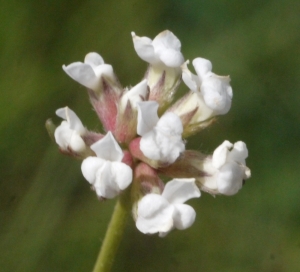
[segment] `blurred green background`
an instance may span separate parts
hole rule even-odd
[[[184,57],[191,60],[199,56],[211,59],[216,74],[231,76],[234,93],[232,110],[227,115],[220,117],[215,125],[188,141],[188,146],[209,153],[226,139],[232,142],[243,139],[247,144],[250,155],[246,163],[252,169],[252,177],[238,194],[232,197],[219,196],[214,198],[204,193],[200,199],[188,201],[197,211],[196,223],[187,231],[174,231],[164,239],[139,233],[130,219],[112,271],[231,271],[300,271],[300,186],[299,177],[300,155],[300,0],[243,1],[239,0],[141,1],[106,1],[82,0],[64,1],[13,0],[1,2],[0,19],[0,111],[1,147],[0,216],[0,271],[14,271],[91,271],[112,212],[115,200],[100,203],[81,174],[80,162],[60,155],[55,144],[50,140],[44,127],[45,120],[51,117],[57,123],[61,122],[55,115],[56,109],[67,105],[76,112],[87,127],[99,131],[101,127],[90,105],[84,88],[69,78],[61,69],[61,65],[82,60],[87,52],[98,51],[108,63],[112,64],[123,86],[135,85],[142,77],[147,64],[138,58],[133,48],[130,32],[135,31],[137,35],[154,38],[161,30],[170,29],[181,40]]]

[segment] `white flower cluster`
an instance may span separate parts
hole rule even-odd
[[[202,58],[192,60],[196,75],[189,71],[181,51],[181,43],[173,33],[166,30],[152,40],[146,37],[139,37],[132,31],[134,47],[139,57],[150,64],[143,79],[133,88],[122,88],[111,65],[105,63],[102,57],[96,53],[88,53],[83,62],[76,62],[63,67],[64,71],[73,79],[87,88],[90,100],[103,126],[104,134],[93,132],[86,129],[75,113],[67,107],[56,110],[56,114],[64,120],[55,130],[54,137],[62,152],[71,156],[82,159],[81,171],[84,177],[91,185],[100,199],[112,199],[124,191],[133,190],[135,198],[132,200],[133,212],[137,228],[144,233],[165,235],[175,228],[181,230],[190,227],[195,220],[196,212],[191,206],[184,204],[188,199],[201,197],[200,190],[215,194],[234,195],[241,189],[244,180],[250,178],[250,169],[245,166],[248,153],[246,145],[240,141],[233,144],[227,141],[216,148],[212,155],[204,155],[197,151],[185,150],[185,138],[197,133],[212,123],[216,116],[225,114],[231,109],[232,91],[229,76],[218,76],[212,72],[212,65],[210,61]],[[173,104],[173,97],[182,79],[190,91]],[[173,179],[164,185],[160,177],[161,173]]]

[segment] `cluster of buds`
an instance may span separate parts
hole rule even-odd
[[[132,213],[138,229],[145,234],[159,233],[160,236],[164,236],[173,229],[186,229],[192,225],[196,216],[195,210],[185,203],[188,199],[201,197],[200,190],[215,195],[234,195],[240,190],[245,180],[250,177],[250,170],[245,163],[248,153],[245,143],[240,141],[233,144],[226,140],[216,148],[212,155],[206,155],[197,151],[185,149],[186,138],[199,132],[214,122],[217,116],[226,114],[231,107],[232,93],[229,76],[219,76],[213,73],[211,61],[198,57],[192,61],[196,74],[191,73],[187,66],[190,61],[185,61],[181,51],[181,43],[173,33],[167,30],[159,34],[152,40],[146,37],[139,37],[132,31],[134,48],[139,57],[150,64],[142,81],[130,88],[122,88],[111,65],[105,63],[102,57],[96,53],[88,53],[83,62],[75,62],[62,68],[74,80],[86,87],[91,103],[103,126],[103,134],[88,130],[73,111],[67,107],[58,109],[55,113],[64,120],[55,130],[54,137],[62,153],[82,160],[81,170],[84,177],[91,185],[99,199],[110,199],[122,194],[124,190],[131,190]],[[190,90],[183,97],[174,102],[174,96],[182,80]],[[162,181],[162,177],[172,179]]]

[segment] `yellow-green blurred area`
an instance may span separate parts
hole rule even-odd
[[[189,201],[197,213],[196,221],[190,229],[183,231],[174,231],[165,238],[144,235],[138,232],[130,218],[112,271],[203,271],[207,272],[272,271],[300,271],[300,42],[300,0],[243,1],[239,0],[142,1],[105,1],[84,0],[63,1],[13,0],[2,1],[0,12],[0,105],[1,117],[0,242],[0,270],[6,272],[56,271],[91,271],[100,247],[115,201],[99,202],[80,172],[80,162],[60,154],[55,143],[51,141],[44,127],[46,119],[51,118],[58,124],[62,121],[55,115],[55,110],[67,105],[74,110],[89,129],[101,132],[101,126],[89,102],[85,88],[70,79],[61,69],[61,65],[83,60],[86,53],[93,51],[99,52],[108,64],[112,64],[123,86],[136,85],[142,77],[147,66],[136,54],[133,47],[130,32],[135,31],[137,35],[154,38],[161,30],[170,29],[181,41],[183,54],[187,60],[202,57],[212,60],[214,72],[221,75],[231,75],[234,94],[232,110],[226,115],[220,117],[214,125],[188,141],[187,147],[210,153],[226,139],[232,142],[242,140],[247,143],[249,154],[247,165],[252,169],[252,177],[238,194],[232,197],[219,196],[215,198],[203,192],[202,198]],[[180,93],[186,92],[188,88],[181,86]]]

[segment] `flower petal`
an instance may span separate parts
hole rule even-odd
[[[154,39],[153,42],[154,47],[157,48],[170,48],[175,50],[180,51],[181,47],[181,43],[179,39],[170,31],[169,30],[165,30],[157,35]]]
[[[67,107],[61,108],[56,111],[57,115],[65,120],[61,124],[61,125],[56,128],[54,135],[56,142],[61,148],[66,149],[70,148],[74,151],[78,153],[83,152],[86,147],[85,143],[81,137],[81,135],[85,134],[86,130],[77,115],[72,110]]]
[[[236,162],[238,162],[245,165],[245,160],[248,156],[248,150],[245,143],[241,141],[239,141],[234,144],[232,149],[228,156],[228,159],[232,160]]]
[[[218,188],[219,192],[225,195],[233,195],[237,193],[242,187],[242,185],[244,174],[244,169],[236,163],[234,162],[229,162],[222,166],[218,175],[217,180]]]
[[[137,133],[137,134],[142,136],[146,134],[148,132],[153,129],[154,125],[155,126],[159,119],[157,113],[158,106],[159,106],[157,102],[153,101],[145,101],[137,103],[138,114]]]
[[[172,204],[179,204],[183,203],[192,198],[195,198],[200,197],[201,194],[199,189],[198,188],[195,184],[195,180],[196,179],[193,178],[189,179],[174,179],[168,182],[165,187],[162,196],[165,198]]]
[[[70,148],[74,151],[78,153],[82,152],[86,149],[86,145],[84,141],[79,134],[75,131],[73,131],[69,144]]]
[[[136,36],[137,35],[133,32],[131,32],[131,33],[133,39],[134,47],[136,51],[136,52],[140,58],[149,63],[155,63],[159,62],[159,60],[156,56],[154,52],[154,48],[152,44],[152,40],[146,37],[142,37]]]
[[[67,66],[63,65],[63,70],[74,80],[86,87],[90,89],[94,89],[97,84],[98,80],[94,71],[91,65],[82,63],[80,62],[76,62]]]
[[[180,41],[171,31],[167,30],[162,32],[156,36],[152,43],[153,44],[155,53],[159,56],[160,59],[166,66],[171,67],[180,67],[184,61],[183,55],[180,53],[181,45]]]
[[[190,206],[185,204],[177,204],[173,206],[175,207],[175,208],[173,216],[174,224],[174,225],[177,229],[182,230],[189,228],[194,222],[196,217],[196,213],[194,209]]]
[[[171,112],[167,112],[162,116],[153,130],[149,132],[142,136],[140,143],[140,148],[144,155],[150,159],[154,160],[158,160],[164,163],[170,164],[174,162],[185,149],[185,146],[182,140],[181,135],[183,129],[181,121],[179,117],[175,114]]]
[[[120,146],[119,146],[111,132],[110,131],[106,134],[107,135],[89,147],[96,153],[97,157],[110,161],[121,161],[124,155]]]
[[[165,49],[165,50],[159,53],[158,55],[161,60],[166,66],[176,68],[176,67],[180,67],[183,63],[184,62],[184,58],[180,51],[177,51],[173,49]]]
[[[113,176],[114,181],[118,186],[120,190],[124,190],[125,189],[131,184],[132,180],[132,169],[127,165],[121,162],[112,162],[111,165],[111,172]]]
[[[108,161],[104,161],[106,162],[97,170],[96,175],[96,182],[94,183],[94,187],[98,196],[110,199],[113,198],[119,194],[120,190],[116,183],[115,183],[111,167],[112,163]]]
[[[221,144],[221,145],[216,148],[213,154],[212,159],[212,164],[215,168],[219,169],[222,165],[224,165],[227,159],[228,153],[229,153],[229,149],[232,148],[233,144],[226,140]]]
[[[96,174],[99,168],[100,168],[105,164],[105,160],[95,157],[89,157],[85,159],[84,159],[81,165],[81,170],[84,177],[90,184],[94,184],[96,181]]]
[[[182,79],[184,82],[189,88],[191,90],[195,92],[197,92],[200,87],[200,82],[199,77],[190,72],[190,71],[187,66],[188,63],[189,65],[189,60],[188,60],[181,66],[182,70]]]
[[[92,53],[89,53],[85,56],[84,63],[88,64],[93,68],[98,67],[96,66],[103,65],[105,63],[103,59],[99,54],[95,52],[90,52]]]
[[[138,204],[137,218],[136,225],[139,230],[143,233],[147,234],[148,233],[150,234],[160,232],[168,232],[173,226],[173,221],[172,217],[173,215],[174,209],[173,205],[170,205],[166,199],[159,195],[155,194],[148,194],[141,199]]]
[[[159,119],[156,125],[156,128],[162,132],[171,136],[177,136],[178,134],[180,137],[183,131],[183,127],[180,118],[175,114],[171,112],[167,112]]]
[[[140,149],[144,155],[145,156],[150,159],[153,160],[160,160],[161,158],[160,145],[159,147],[156,141],[156,132],[154,131],[150,131],[143,136],[140,141]]]
[[[67,121],[63,121],[60,126],[57,127],[55,131],[54,135],[56,142],[61,148],[66,149],[69,145],[73,132],[74,131],[69,128],[69,125]]]
[[[115,80],[113,69],[113,67],[111,65],[107,64],[103,64],[93,68],[94,70],[94,72],[97,78],[99,79],[103,76],[105,76],[111,79],[111,80]]]
[[[71,130],[75,130],[79,132],[80,133],[85,131],[85,129],[81,121],[74,111],[67,107],[63,108],[61,108],[56,111],[56,115],[67,121]]]
[[[209,60],[202,58],[197,58],[193,60],[193,65],[195,69],[197,74],[202,81],[203,79],[203,78],[211,74],[212,68],[212,64]]]
[[[204,79],[201,86],[201,92],[204,98],[206,105],[215,111],[219,114],[225,114],[230,110],[231,104],[232,94],[232,90],[229,84],[229,78],[222,77],[218,77],[214,75],[213,75]]]

